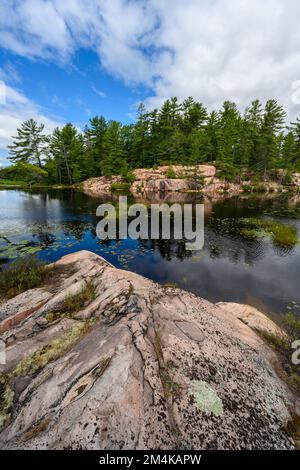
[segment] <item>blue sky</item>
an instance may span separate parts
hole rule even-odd
[[[129,122],[135,119],[137,104],[142,101],[150,108],[160,106],[165,99],[176,96],[181,100],[191,96],[205,104],[209,110],[219,108],[225,100],[235,100],[242,111],[253,99],[258,98],[263,102],[270,98],[275,98],[284,105],[290,119],[300,114],[300,32],[299,23],[300,9],[299,0],[215,0],[45,0],[0,0],[0,165],[7,164],[7,147],[21,122],[31,117],[44,124],[47,133],[71,120],[81,130],[91,117],[100,114],[107,118]]]
[[[77,50],[72,59],[72,63],[65,66],[48,61],[38,61],[16,55],[10,51],[0,48],[0,67],[5,73],[6,78],[5,85],[14,87],[27,97],[30,101],[37,104],[40,108],[40,112],[59,125],[68,122],[74,123],[79,129],[83,129],[91,117],[102,114],[106,119],[114,119],[125,123],[133,122],[136,116],[137,104],[145,99],[149,94],[147,87],[140,85],[126,86],[123,81],[113,77],[102,68],[97,55],[93,51],[86,49]],[[3,146],[0,150],[0,163],[6,164],[7,149]]]
[[[128,122],[135,118],[137,101],[143,100],[147,95],[147,89],[142,86],[127,87],[121,80],[116,79],[103,70],[97,56],[93,51],[85,49],[77,50],[72,59],[72,63],[65,66],[48,61],[36,61],[15,55],[8,51],[0,49],[0,61],[5,71],[12,63],[18,76],[17,82],[21,87],[24,94],[47,110],[47,113],[64,121],[71,121],[81,128],[93,116],[99,114],[103,115],[108,119],[114,119]],[[14,85],[17,78],[8,76],[7,85]]]

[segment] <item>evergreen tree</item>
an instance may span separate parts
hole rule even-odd
[[[96,116],[90,119],[89,126],[86,126],[84,133],[84,140],[86,155],[86,163],[88,175],[91,176],[97,175],[101,176],[102,172],[103,161],[104,155],[104,138],[107,127],[106,119],[102,116]]]
[[[178,102],[177,98],[171,98],[171,100],[166,100],[162,106],[158,116],[159,136],[157,150],[158,156],[160,163],[175,163],[181,150],[178,144],[180,145],[181,140],[178,132],[180,128],[181,118],[180,112],[182,108]]]
[[[104,149],[104,157],[102,166],[103,174],[108,176],[115,175],[125,175],[128,170],[128,167],[126,159],[126,151],[124,148],[124,143],[122,139],[122,127],[120,123],[116,121],[110,121],[107,126],[107,130],[106,130],[103,143]]]
[[[218,158],[219,160],[228,164],[233,165],[237,159],[237,155],[239,151],[240,144],[240,140],[241,118],[236,105],[237,104],[227,101],[223,103],[223,108],[220,113],[220,119],[217,136],[218,140]]]
[[[212,111],[208,118],[205,130],[205,133],[207,137],[206,158],[206,162],[213,162],[219,158],[219,151],[218,138],[220,126],[220,120],[219,115],[216,111]]]
[[[150,141],[149,137],[150,131],[150,122],[149,115],[146,110],[145,106],[142,102],[138,108],[138,114],[137,121],[134,127],[134,134],[133,151],[136,165],[144,167],[149,166],[154,163],[150,160],[149,162],[150,150]]]
[[[17,136],[13,137],[14,140],[12,144],[8,146],[9,151],[11,155],[9,159],[14,163],[20,162],[23,163],[32,163],[42,168],[42,156],[46,154],[47,150],[48,138],[43,132],[44,128],[44,124],[38,125],[36,121],[32,119],[29,119],[22,124],[20,128],[17,129]]]
[[[242,154],[241,163],[246,166],[255,167],[259,162],[260,141],[261,137],[261,131],[263,119],[263,113],[262,106],[259,100],[256,100],[252,102],[251,106],[246,109],[242,126],[241,144],[242,148]]]
[[[290,158],[286,157],[290,164],[290,165],[295,167],[300,170],[300,119],[298,118],[297,117],[296,122],[292,122],[290,127],[288,128],[290,132],[287,134],[287,138],[291,133],[293,137],[294,144],[290,153],[289,157]]]
[[[181,128],[184,133],[187,134],[191,133],[194,130],[199,129],[204,126],[208,118],[207,109],[200,103],[195,102],[193,98],[189,96],[189,98],[183,101],[182,108]]]
[[[280,158],[280,143],[279,136],[284,124],[286,114],[285,113],[282,106],[277,103],[276,100],[268,100],[266,104],[262,123],[260,144],[259,159],[259,165],[265,177],[267,170],[273,167]]]
[[[83,147],[83,140],[81,135],[79,135],[77,130],[71,123],[67,123],[62,129],[56,128],[53,133],[50,144],[50,151],[54,161],[54,165],[48,164],[48,168],[54,170],[56,175],[56,179],[59,184],[72,184],[81,180],[82,179]]]
[[[11,161],[15,163],[12,167],[11,175],[20,174],[20,168],[27,168],[28,178],[37,182],[47,177],[49,183],[70,184],[95,176],[108,175],[130,175],[130,170],[139,167],[149,167],[159,164],[196,164],[208,162],[216,163],[220,176],[236,178],[243,170],[249,168],[267,177],[273,169],[285,168],[289,170],[300,170],[300,118],[291,123],[289,128],[285,128],[285,111],[275,100],[269,100],[263,108],[259,100],[254,100],[241,116],[235,103],[226,101],[219,112],[213,111],[209,114],[202,104],[189,97],[181,103],[175,97],[164,102],[160,109],[147,110],[143,104],[139,106],[136,123],[124,125],[116,121],[107,122],[103,116],[94,116],[81,134],[70,122],[60,129],[56,128],[50,139],[43,134],[44,125],[39,125],[31,119],[23,123],[9,148]]]

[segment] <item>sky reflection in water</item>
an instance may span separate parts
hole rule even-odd
[[[25,243],[22,253],[26,253],[27,248],[38,247],[37,255],[48,261],[53,261],[68,253],[83,249],[91,250],[99,254],[116,266],[135,271],[161,283],[175,283],[179,286],[202,296],[212,301],[230,301],[247,303],[269,312],[283,312],[292,301],[300,302],[300,244],[287,248],[274,245],[269,238],[248,239],[241,236],[237,228],[242,218],[256,217],[268,217],[285,224],[295,226],[300,234],[300,198],[235,198],[223,201],[205,203],[205,248],[199,252],[190,252],[185,250],[184,242],[175,240],[129,240],[101,242],[96,236],[95,228],[98,220],[95,215],[97,206],[103,201],[88,197],[78,192],[68,191],[29,192],[13,190],[1,190],[0,195],[0,233],[15,243]],[[0,240],[0,257],[5,263],[16,255],[11,249],[7,259],[6,242]]]

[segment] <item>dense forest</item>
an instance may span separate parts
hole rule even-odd
[[[249,169],[263,179],[269,169],[285,168],[290,171],[300,170],[300,118],[287,127],[286,114],[282,106],[274,100],[268,100],[264,107],[257,99],[242,114],[234,102],[225,101],[220,111],[208,112],[204,105],[190,97],[181,103],[175,98],[165,101],[161,108],[149,111],[141,103],[135,124],[125,124],[99,116],[92,118],[82,132],[69,122],[62,128],[56,128],[51,136],[44,134],[44,126],[31,119],[22,124],[9,147],[11,166],[1,169],[0,174],[1,179],[27,180],[52,184],[73,184],[94,176],[122,174],[128,181],[131,177],[131,169],[142,167],[151,167],[163,164],[198,164],[206,162],[215,162],[218,168],[222,168],[224,176],[229,179],[240,173],[242,168]]]

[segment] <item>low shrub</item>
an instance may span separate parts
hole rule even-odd
[[[120,183],[112,183],[111,186],[111,190],[114,191],[128,191],[130,188],[131,184],[126,182],[122,182]]]
[[[61,308],[60,309],[60,314],[71,314],[75,313],[79,311],[96,298],[96,290],[94,285],[92,281],[88,281],[81,291],[74,295],[67,295]]]
[[[300,374],[299,365],[293,363],[292,358],[295,351],[293,346],[294,342],[300,340],[300,316],[292,311],[291,311],[281,316],[279,323],[282,333],[275,334],[264,332],[260,332],[260,333],[266,341],[279,355],[283,368],[287,375],[289,381],[293,388],[300,392]]]
[[[238,168],[234,167],[232,164],[224,162],[217,162],[217,172],[216,176],[221,179],[230,182],[234,182],[238,179],[239,175],[240,172]]]
[[[28,256],[17,260],[4,267],[0,273],[0,297],[2,300],[11,298],[27,290],[40,286],[44,283],[48,274],[49,276],[49,268],[47,268],[45,263],[42,262],[33,256]]]
[[[169,167],[166,173],[166,177],[169,179],[176,179],[177,177],[177,176],[172,166],[169,166]]]

